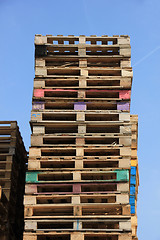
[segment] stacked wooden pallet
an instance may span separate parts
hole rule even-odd
[[[8,210],[8,201],[5,195],[2,190],[2,188],[0,185],[0,238],[3,240],[5,239],[5,235],[7,230]]]
[[[132,230],[132,235],[134,240],[137,240],[137,200],[139,181],[139,173],[138,164],[137,151],[138,133],[138,116],[136,115],[131,115],[132,129],[132,142],[131,146],[132,152],[131,157],[131,161],[130,180],[130,198],[131,212],[132,218],[131,216]]]
[[[28,171],[26,177],[25,197],[24,201],[25,209],[25,225],[24,240],[77,240],[107,239],[112,240],[128,240],[132,238],[131,216],[129,199],[130,195],[130,181],[132,149],[134,142],[132,135],[132,123],[130,113],[130,100],[132,77],[132,69],[130,65],[130,40],[128,36],[99,37],[93,36],[69,36],[35,35],[35,73],[33,97],[33,106],[31,114],[31,127],[32,131],[28,165]]]
[[[24,146],[17,124],[17,122],[13,121],[0,121],[0,186],[0,197],[1,205],[3,208],[3,212],[0,211],[0,222],[4,222],[0,232],[0,239],[7,240],[13,239],[14,240],[18,240],[23,239],[23,228],[24,222],[23,218],[24,214],[23,201],[24,190],[25,180],[25,174],[27,157],[27,153]]]

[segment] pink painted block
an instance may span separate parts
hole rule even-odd
[[[78,103],[74,103],[74,110],[86,110],[86,104],[83,102],[76,102]]]
[[[25,192],[26,194],[30,194],[37,193],[37,185],[36,185],[29,184],[25,186]]]
[[[119,91],[119,98],[124,99],[130,99],[130,97],[131,91],[129,90],[123,90]]]
[[[34,96],[37,97],[44,97],[44,90],[42,89],[34,89]]]
[[[34,102],[32,105],[32,109],[37,109],[35,110],[39,109],[42,109],[43,111],[44,107],[44,103],[42,102]]]
[[[73,193],[80,193],[81,191],[81,184],[73,184]]]

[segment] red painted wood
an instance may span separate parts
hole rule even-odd
[[[129,90],[123,90],[119,91],[119,98],[124,99],[130,99],[130,97],[131,91]]]
[[[34,89],[34,96],[37,97],[44,97],[44,90],[42,89]]]

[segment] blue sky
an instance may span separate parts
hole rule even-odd
[[[132,62],[134,77],[132,91],[132,95],[131,114],[139,114],[139,149],[138,153],[139,159],[140,179],[140,183],[138,205],[138,237],[142,240],[160,240],[159,224],[160,212],[160,162],[159,157],[160,137],[160,129],[159,125],[160,119],[160,102],[159,98],[160,82],[160,0],[115,0],[111,1],[103,0],[63,0],[59,1],[49,0],[44,1],[40,0],[0,0],[0,27],[1,35],[0,40],[1,52],[0,56],[1,76],[0,75],[1,87],[0,102],[1,120],[17,120],[19,124],[27,150],[30,144],[30,129],[29,125],[34,73],[34,34],[50,34],[55,35],[59,34],[68,35],[105,35],[121,35],[125,34],[130,35],[131,39],[132,55]]]

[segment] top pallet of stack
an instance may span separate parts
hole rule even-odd
[[[20,133],[19,128],[16,121],[0,121],[0,158],[2,161],[2,157],[5,155],[11,155],[16,154],[16,151],[18,151],[18,154],[22,155],[20,156],[26,158],[26,152],[24,144]]]
[[[44,57],[50,55],[61,55],[68,56],[66,55],[81,56],[95,56],[93,55],[100,56],[112,56],[130,57],[131,55],[130,39],[128,35],[123,35],[119,36],[119,35],[110,36],[104,35],[100,37],[98,37],[94,35],[88,36],[81,35],[79,36],[80,37],[71,35],[67,36],[59,35],[55,36],[49,35],[44,36],[40,35],[36,35],[35,37],[36,53],[36,57]]]

